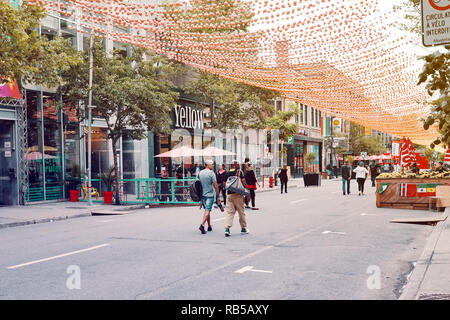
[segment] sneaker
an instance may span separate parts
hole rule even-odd
[[[207,230],[209,232],[213,231],[212,230],[212,227],[210,225]]]
[[[206,234],[207,233],[203,225],[200,225],[199,230],[200,230],[202,234]]]
[[[255,207],[253,207],[252,210],[259,210],[259,208]]]
[[[241,230],[241,234],[249,234],[249,232],[248,228],[242,228]]]
[[[250,206],[245,206],[246,209],[250,209]]]
[[[227,228],[225,230],[225,237],[229,237],[230,235],[230,230],[231,229]]]

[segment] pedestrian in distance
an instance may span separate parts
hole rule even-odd
[[[343,195],[350,194],[350,186],[352,174],[351,175],[352,169],[349,164],[349,162],[347,159],[341,169],[342,171],[342,187]]]
[[[288,180],[287,169],[287,165],[283,165],[283,168],[279,170],[278,175],[279,179],[280,177],[281,187],[281,194],[283,194],[283,187],[284,189],[286,194],[287,192],[287,186]]]
[[[441,160],[438,164],[438,167],[436,169],[437,172],[441,173],[445,172],[444,164]]]
[[[248,188],[250,192],[250,196],[252,207],[253,210],[257,210],[259,209],[255,207],[255,190],[257,189],[256,185],[258,184],[254,170],[251,162],[248,162],[246,166],[245,177],[246,182],[248,186]],[[248,199],[246,203],[246,208],[250,208],[248,205]]]
[[[212,231],[212,228],[210,220],[210,215],[216,194],[219,207],[221,202],[219,196],[219,190],[215,174],[213,170],[214,166],[214,162],[211,160],[205,160],[206,168],[199,172],[198,178],[201,183],[202,187],[202,202],[204,206],[205,210],[203,217],[202,222],[199,228],[202,234],[206,234],[205,223],[208,223],[208,231]]]
[[[418,166],[417,167],[417,163],[413,163],[413,164],[410,170],[411,170],[412,173],[419,174],[420,170]]]
[[[234,216],[237,210],[239,216],[239,221],[241,228],[241,234],[248,234],[249,232],[247,225],[244,206],[244,198],[242,195],[229,190],[227,190],[226,222],[225,223],[225,237],[229,237],[231,234],[230,230],[233,224]],[[239,162],[236,160],[234,160],[231,169],[227,173],[227,179],[233,176],[237,176],[240,180],[244,188],[248,189],[244,174],[240,168]],[[226,182],[224,182],[224,187],[226,186]]]
[[[227,172],[225,165],[226,164],[221,164],[218,171],[217,172],[217,182],[219,187],[219,191],[221,195],[222,193],[222,200],[225,206],[226,206],[226,190],[224,186],[224,182],[226,182]]]
[[[364,166],[364,162],[360,161],[359,166],[352,170],[354,171],[356,175],[356,178],[358,185],[359,196],[364,194],[364,186],[366,178],[369,172]]]
[[[370,168],[370,172],[372,184],[372,187],[375,187],[375,181],[377,177],[381,172],[379,165],[375,162],[372,162],[369,168]]]

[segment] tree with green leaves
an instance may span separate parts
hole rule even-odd
[[[159,133],[170,133],[170,113],[171,109],[175,104],[179,96],[174,90],[173,84],[170,80],[173,70],[172,64],[159,55],[149,53],[145,58],[145,49],[133,47],[132,54],[125,57],[116,49],[109,58],[103,47],[101,40],[95,40],[93,59],[93,80],[92,93],[95,116],[104,119],[107,125],[107,136],[112,142],[113,155],[116,156],[117,144],[125,131],[133,139],[138,140],[144,138],[148,130],[152,129]],[[77,106],[81,100],[86,107],[89,89],[89,52],[84,52],[82,58],[84,63],[72,67],[61,74],[65,82],[60,89],[65,105]],[[114,156],[115,180],[115,185],[119,186],[119,178],[117,158]],[[118,188],[114,188],[116,203],[120,203]],[[80,118],[85,118],[84,108],[78,109]]]
[[[421,33],[421,15],[420,0],[405,0],[399,5],[394,5],[393,8],[397,10],[402,10],[404,13],[404,17],[406,21],[397,22],[397,26],[402,30],[419,34]]]
[[[26,0],[17,9],[7,0],[0,0],[0,82],[2,81],[1,77],[8,79],[17,79],[38,85],[45,85],[49,87],[55,87],[61,84],[62,80],[60,73],[82,62],[80,56],[70,45],[68,41],[59,36],[52,40],[48,40],[44,35],[40,35],[38,30],[42,19],[45,17],[46,13],[42,7],[35,5],[29,6]]]
[[[273,91],[248,85],[201,70],[196,70],[198,76],[184,88],[187,93],[198,97],[204,103],[197,106],[204,109],[204,104],[208,105],[211,122],[210,126],[221,130],[245,127],[252,128],[266,128],[266,117],[274,115],[273,100],[281,95]],[[219,34],[223,35],[234,34],[247,30],[250,24],[253,13],[248,3],[236,0],[203,0],[201,1],[192,1],[190,7],[181,12],[167,3],[165,7],[164,19],[181,22],[182,31],[189,34],[196,41],[200,43],[209,41],[207,35],[212,34]],[[207,58],[203,56],[205,65],[210,63]],[[193,19],[199,22],[194,25],[190,24]],[[227,56],[234,53],[226,52]],[[160,39],[164,42],[164,37]],[[253,52],[247,54],[257,54]]]
[[[368,156],[373,154],[378,155],[383,153],[386,152],[386,148],[383,143],[381,137],[381,136],[374,137],[370,136],[361,136],[357,138],[356,138],[351,145],[351,151],[355,154],[359,154],[362,152],[367,152]]]
[[[434,98],[431,102],[431,113],[424,121],[424,129],[428,130],[435,125],[439,131],[440,137],[438,137],[429,145],[432,149],[441,144],[448,146],[450,146],[450,45],[445,46],[446,52],[441,52],[437,51],[421,58],[425,61],[425,64],[423,70],[420,74],[418,84],[426,83],[426,88],[429,95]]]

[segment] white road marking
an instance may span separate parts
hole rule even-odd
[[[359,214],[362,216],[377,216],[377,214],[372,214],[364,213]]]
[[[344,235],[347,233],[343,232],[335,232],[327,230],[328,231],[323,231],[322,234],[340,234]]]
[[[336,192],[332,192],[332,194],[336,194],[340,192],[341,191],[334,191]]]
[[[114,221],[112,220],[103,220],[100,222],[106,222],[104,223],[109,222]]]
[[[309,199],[301,199],[299,200],[291,201],[291,204],[293,204],[308,200]]]
[[[214,220],[211,222],[215,222],[224,220],[227,218],[222,218]]]
[[[253,269],[255,267],[251,266],[248,266],[244,267],[234,272],[237,273],[243,273],[249,271],[253,272],[268,273],[272,273],[272,271],[261,270]]]
[[[76,254],[101,248],[104,247],[111,245],[109,244],[102,244],[100,245],[80,250],[74,251],[59,255],[42,259],[36,260],[29,262],[21,264],[8,267],[6,268],[9,269],[14,269],[38,263],[56,259]]]
[[[154,290],[142,293],[137,296],[136,299],[148,299],[151,297],[166,291],[174,287],[194,281],[203,278],[216,272],[227,268],[242,261],[243,261],[279,246],[292,241],[300,238],[306,235],[316,232],[321,229],[327,226],[349,219],[353,217],[358,214],[353,213],[348,215],[325,223],[309,230],[299,233],[278,242],[276,244],[263,247],[257,250],[234,260],[229,261],[226,263],[191,276],[166,284],[164,284]]]

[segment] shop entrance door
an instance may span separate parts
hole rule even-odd
[[[17,173],[16,171],[17,165],[14,136],[14,120],[0,120],[0,206],[5,205],[17,205]]]

